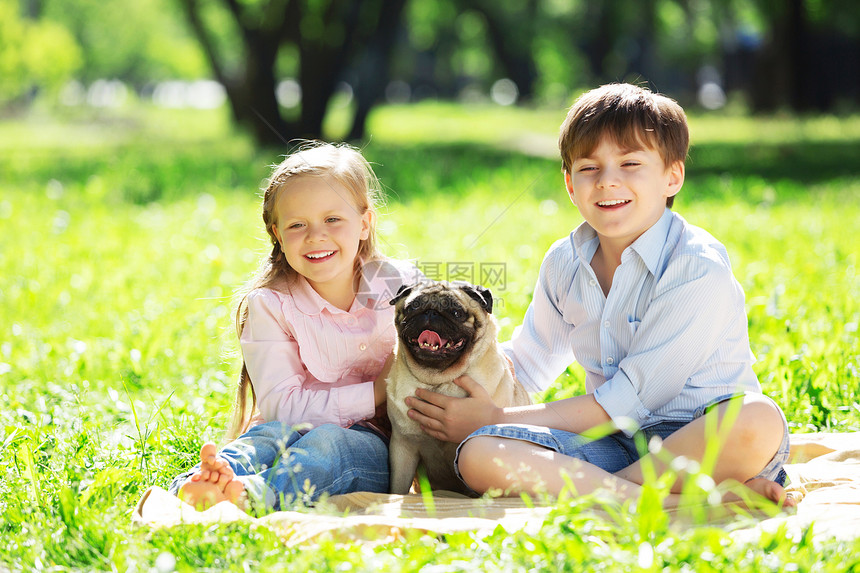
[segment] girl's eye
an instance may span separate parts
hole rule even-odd
[[[296,223],[289,224],[287,228],[290,229],[297,229],[302,227],[303,226],[302,223],[300,223],[296,222]]]
[[[328,217],[325,222],[332,223],[336,222],[340,220],[339,217]]]

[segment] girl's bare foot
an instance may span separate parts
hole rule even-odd
[[[217,485],[223,493],[227,484],[234,480],[235,474],[225,459],[217,456],[217,449],[215,444],[211,442],[207,442],[201,447],[200,456],[200,469],[189,478],[193,482],[208,482]]]
[[[199,511],[203,511],[223,501],[229,501],[246,512],[249,507],[248,499],[243,483],[235,478],[224,485],[223,491],[219,484],[208,481],[193,481],[189,479],[179,489],[178,497],[184,502],[192,506]]]
[[[227,496],[221,490],[218,485],[207,481],[193,481],[189,479],[179,489],[178,496],[182,501],[192,506],[199,511],[203,511],[222,501],[227,500]]]
[[[233,503],[243,510],[247,510],[249,508],[248,499],[243,483],[237,479],[234,479],[225,485],[223,492],[227,500]]]
[[[243,509],[247,508],[247,497],[243,483],[235,478],[235,473],[226,460],[217,456],[217,448],[214,443],[208,442],[201,447],[200,456],[200,469],[195,473],[180,487],[179,494],[180,499],[200,510],[204,510],[222,501],[229,501]]]

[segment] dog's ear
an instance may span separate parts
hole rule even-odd
[[[406,297],[410,294],[417,284],[411,285],[401,285],[396,294],[390,301],[389,304],[394,305],[399,301]]]
[[[476,285],[467,284],[460,287],[466,294],[479,303],[479,304],[487,313],[491,314],[493,306],[493,297],[491,291],[484,287]]]

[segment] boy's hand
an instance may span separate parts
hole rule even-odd
[[[424,432],[439,440],[458,443],[462,441],[470,434],[481,427],[493,424],[502,410],[494,404],[485,388],[468,376],[463,375],[453,381],[467,392],[467,397],[457,398],[419,388],[415,391],[417,397],[406,397],[405,402],[411,408],[407,415],[419,424]]]

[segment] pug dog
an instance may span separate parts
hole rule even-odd
[[[466,397],[466,392],[452,381],[465,373],[485,387],[495,404],[500,407],[531,404],[528,393],[515,379],[496,339],[498,327],[492,314],[493,298],[489,289],[465,283],[424,281],[410,286],[402,286],[390,304],[395,305],[395,325],[397,333],[394,361],[387,380],[387,409],[392,428],[389,450],[390,466],[390,491],[396,494],[409,493],[419,462],[423,463],[431,488],[473,494],[455,474],[453,462],[458,444],[440,441],[424,433],[418,424],[407,416],[406,397],[415,395],[415,389],[422,388],[455,397]]]

